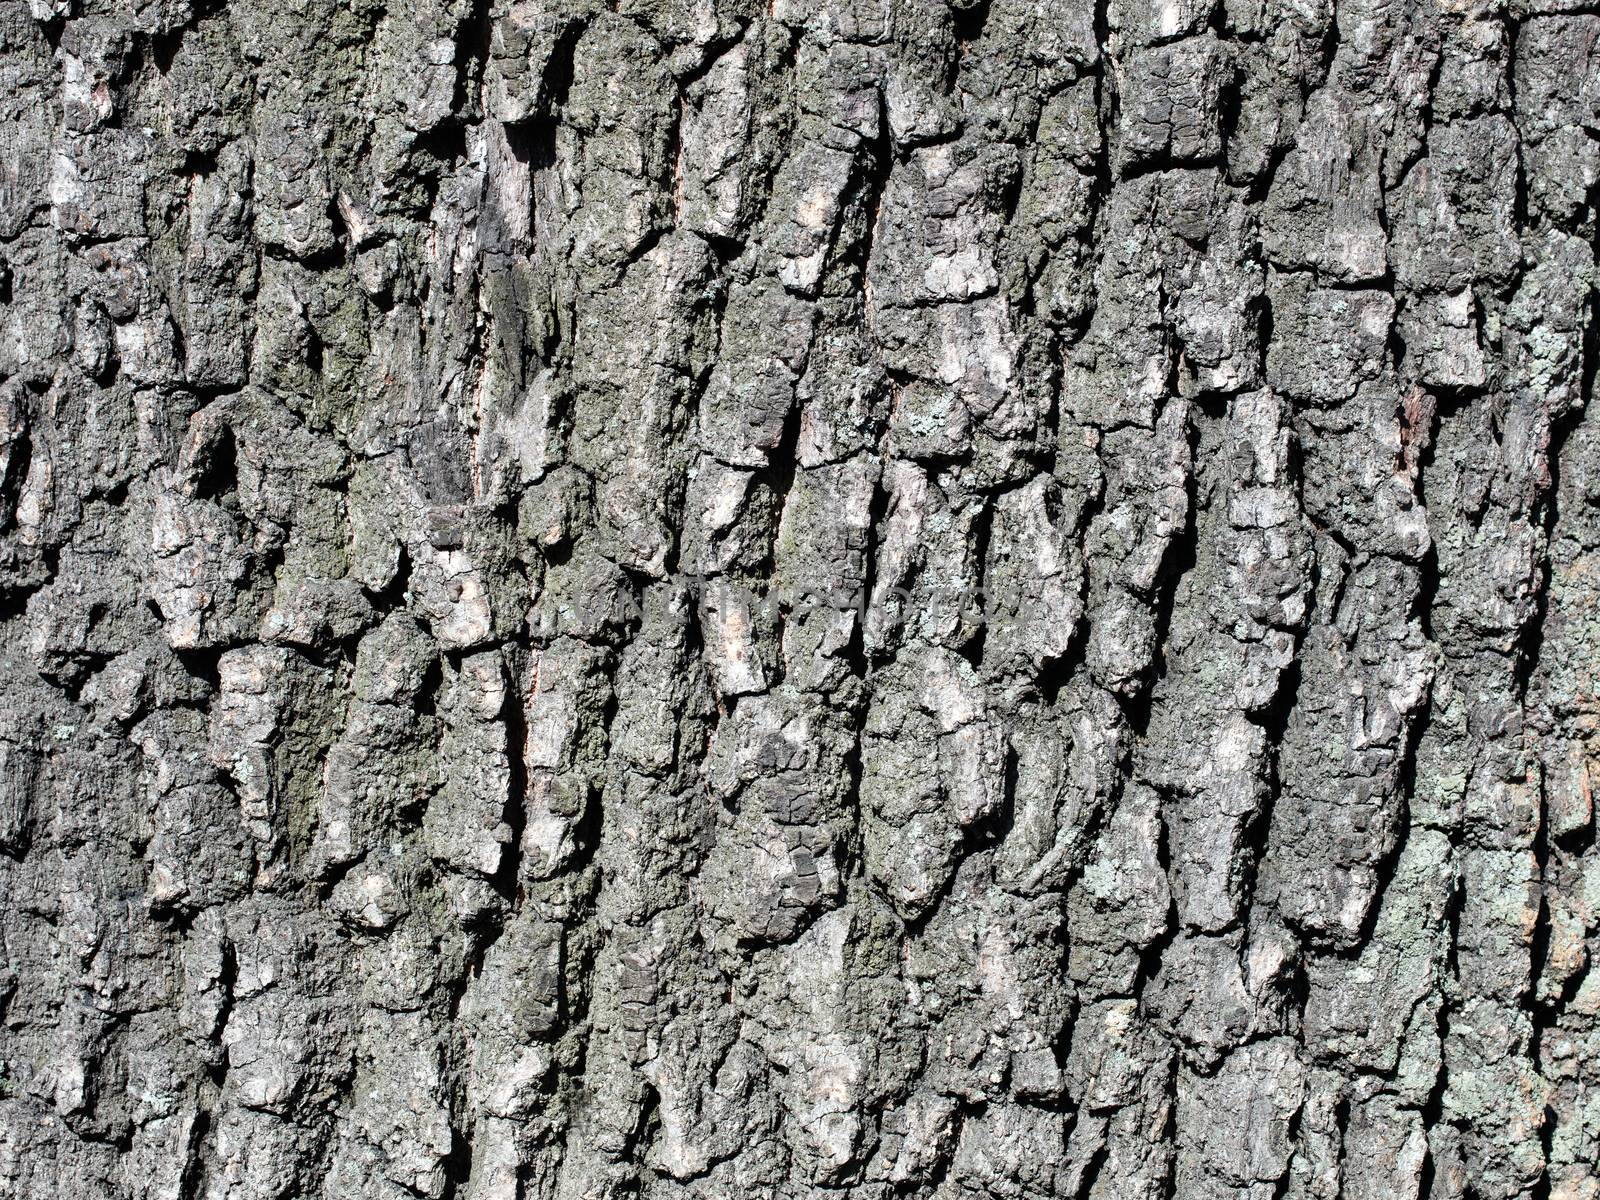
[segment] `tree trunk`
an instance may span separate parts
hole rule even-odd
[[[0,680],[0,1196],[164,1199],[935,1198],[1600,1197],[1600,867],[1590,793],[1600,772],[1600,418],[1584,411],[1594,377],[1600,18],[1574,1],[1220,0],[177,0],[0,0]]]

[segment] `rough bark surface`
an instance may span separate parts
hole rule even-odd
[[[1600,16],[1582,0],[0,0],[0,1195],[160,1199],[885,1198],[1600,1197],[1600,868],[1591,795],[1600,771],[1600,419],[1584,410],[1594,375]]]

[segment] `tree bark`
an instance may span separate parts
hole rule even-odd
[[[1600,419],[1590,414],[1600,159],[1600,15],[1572,0],[451,0],[0,0],[0,681],[0,1196],[148,1200],[690,1198],[1597,1198],[1600,1188],[1600,875],[1591,791],[1600,772]]]

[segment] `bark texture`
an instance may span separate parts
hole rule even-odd
[[[1593,415],[1600,17],[1581,0],[0,0],[0,1195],[141,1200],[735,1198],[1597,1198],[1600,1188],[1600,869],[1591,792],[1600,773],[1600,419]]]

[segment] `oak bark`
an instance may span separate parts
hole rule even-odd
[[[147,1200],[729,1198],[1600,1197],[1600,871],[1591,791],[1600,772],[1600,418],[1593,417],[1600,16],[1575,0],[0,0],[0,1196]]]

